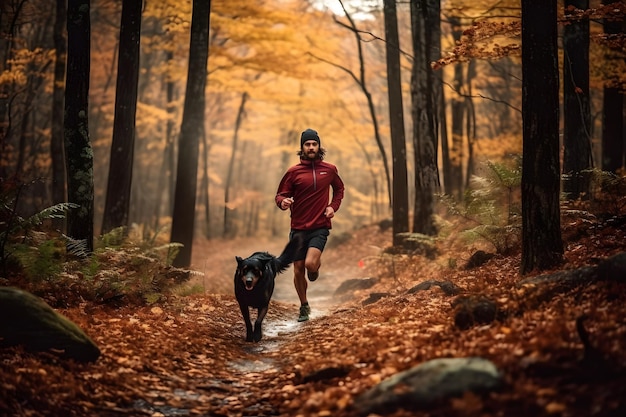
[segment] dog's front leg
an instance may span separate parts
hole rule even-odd
[[[257,311],[257,317],[255,321],[254,328],[254,341],[257,342],[261,340],[262,336],[262,323],[268,311],[268,306],[264,306],[266,307],[258,308]]]
[[[249,307],[248,306],[240,305],[240,309],[245,323],[246,331],[246,341],[250,342],[253,341],[253,332],[252,325],[250,317]]]

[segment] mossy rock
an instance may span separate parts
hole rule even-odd
[[[82,362],[94,362],[100,355],[100,351],[96,344],[74,323],[64,316],[52,309],[45,301],[30,293],[14,287],[0,287],[0,336],[0,346],[5,347],[20,345],[31,351],[44,351],[53,350],[61,353],[63,357],[70,358]]]

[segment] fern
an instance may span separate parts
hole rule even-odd
[[[111,231],[100,236],[99,241],[99,246],[106,248],[118,248],[122,247],[127,240],[127,228],[123,226],[112,229]]]
[[[600,213],[614,216],[621,215],[626,209],[626,177],[623,172],[619,173],[615,173],[607,171],[603,171],[598,169],[592,169],[591,174],[592,182],[591,199],[595,206],[596,210]]]
[[[521,181],[521,160],[517,157],[511,164],[497,163],[489,161],[485,163],[486,170],[484,176],[473,176],[471,186],[465,193],[463,203],[459,203],[449,196],[440,196],[440,200],[447,208],[450,215],[464,218],[475,225],[462,232],[462,236],[469,241],[483,240],[493,245],[497,253],[508,253],[519,243],[521,232],[521,208],[519,202],[519,197]]]
[[[89,258],[90,253],[87,240],[85,239],[78,240],[65,235],[62,235],[66,242],[66,247],[67,253],[81,258]]]
[[[23,244],[18,244],[14,245],[12,254],[19,262],[22,267],[24,272],[31,282],[41,282],[42,280],[51,278],[63,271],[63,250],[58,243],[58,241],[52,240],[47,240],[41,244],[34,246]]]
[[[16,212],[17,204],[21,191],[26,185],[22,184],[14,188],[7,189],[3,188],[0,194],[0,264],[4,270],[6,267],[6,261],[14,252],[23,255],[28,252],[15,245],[22,244],[27,244],[29,239],[39,226],[40,226],[47,220],[64,218],[67,211],[71,209],[80,207],[76,204],[72,203],[59,203],[44,209],[37,213],[25,218],[21,216]],[[44,248],[39,248],[40,252]]]

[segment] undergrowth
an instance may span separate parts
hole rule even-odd
[[[490,244],[498,254],[507,256],[520,251],[522,227],[521,202],[521,187],[522,171],[520,157],[508,161],[495,163],[490,161],[485,163],[484,175],[472,177],[469,188],[465,193],[463,201],[459,202],[448,195],[440,195],[439,200],[444,206],[449,214],[467,225],[458,236],[467,243],[481,241]],[[561,218],[585,220],[592,218],[596,220],[624,222],[624,214],[626,210],[626,171],[615,173],[595,169],[585,172],[591,180],[588,192],[573,200],[562,194],[561,199]]]
[[[53,230],[50,221],[64,218],[66,211],[77,206],[69,203],[57,204],[25,218],[17,212],[18,202],[22,189],[27,185],[2,181],[0,190],[0,285],[13,285],[27,290],[42,297],[54,307],[70,307],[86,301],[109,305],[136,304],[151,304],[166,300],[170,294],[190,294],[202,290],[185,284],[195,272],[173,267],[172,262],[180,248],[181,244],[165,242],[159,231],[149,231],[137,225],[117,228],[97,238],[92,253],[88,252],[85,242],[78,241]]]

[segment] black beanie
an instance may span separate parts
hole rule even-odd
[[[322,146],[321,145],[320,139],[318,135],[317,131],[314,130],[309,128],[302,132],[300,144],[302,148],[302,146],[306,141],[310,140],[314,140],[318,142],[318,145]]]

